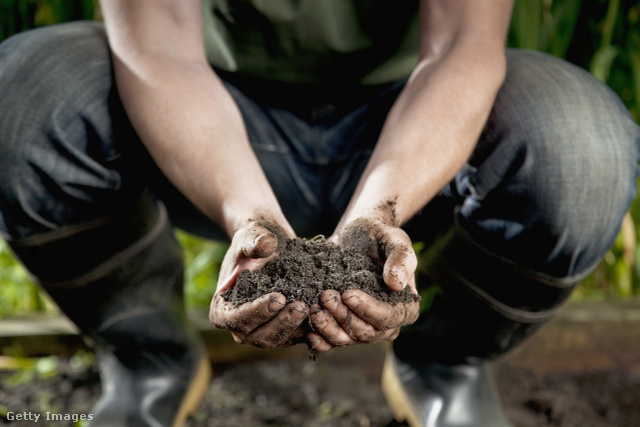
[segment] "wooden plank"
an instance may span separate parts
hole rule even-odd
[[[640,301],[608,303],[571,303],[548,325],[540,333],[533,337],[533,344],[545,349],[548,354],[570,354],[583,352],[590,348],[615,345],[625,343],[620,353],[636,359],[640,356],[640,342],[637,338],[640,331]],[[74,325],[65,316],[51,316],[33,315],[28,317],[0,319],[0,349],[14,348],[18,349],[22,356],[61,355],[88,348]],[[209,323],[206,311],[190,311],[188,317],[202,335],[213,360],[220,363],[236,361],[290,357],[309,357],[305,346],[297,346],[292,349],[282,348],[265,350],[235,343],[227,331],[217,329]],[[524,362],[529,360],[526,356],[522,358]]]

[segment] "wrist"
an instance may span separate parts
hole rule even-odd
[[[390,196],[385,199],[381,199],[363,204],[355,203],[347,208],[336,228],[336,232],[348,224],[359,219],[364,218],[371,219],[392,227],[400,227],[403,221],[398,211],[398,196]]]
[[[223,210],[223,216],[221,226],[230,238],[234,236],[238,230],[246,226],[251,223],[260,222],[262,226],[279,235],[284,233],[287,237],[295,237],[295,233],[286,219],[279,206],[273,206],[257,205],[247,206],[243,205],[236,208],[234,204],[225,204],[226,209]]]

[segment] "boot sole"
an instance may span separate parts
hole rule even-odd
[[[406,422],[412,427],[419,427],[423,425],[421,418],[411,403],[411,401],[402,384],[394,368],[393,363],[394,355],[389,351],[385,358],[382,375],[381,383],[383,393],[396,421],[401,422]]]
[[[187,417],[193,413],[203,398],[209,385],[212,375],[211,368],[207,355],[203,356],[197,369],[194,375],[193,380],[183,400],[172,427],[183,427]]]

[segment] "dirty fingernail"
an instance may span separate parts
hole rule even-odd
[[[268,307],[269,312],[273,313],[282,310],[285,304],[281,302],[275,297],[271,297],[269,302]]]
[[[392,274],[403,288],[406,285],[407,281],[407,276],[405,271],[401,268],[395,268],[392,270]]]
[[[294,308],[290,309],[290,318],[293,322],[297,323],[303,320],[307,317],[308,313],[305,311],[301,311]]]
[[[324,307],[330,310],[335,310],[338,306],[338,299],[336,295],[330,295],[332,296],[322,298],[322,300],[321,301]]]
[[[253,244],[256,248],[257,247],[262,244],[262,245],[266,245],[273,246],[276,241],[275,242],[275,237],[272,233],[268,232],[259,235],[255,237]]]
[[[251,248],[243,254],[252,258],[262,258],[271,255],[275,250],[277,246],[277,238],[272,233],[268,232],[267,233],[263,233],[256,236],[255,237],[251,244]]]
[[[343,302],[346,305],[350,308],[353,309],[357,308],[359,305],[359,299],[355,296],[351,296],[349,297],[344,299]]]

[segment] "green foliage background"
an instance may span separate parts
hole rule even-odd
[[[637,122],[640,117],[640,2],[620,0],[516,0],[508,46],[545,51],[581,66],[607,84],[621,97]],[[637,243],[640,220],[640,202],[636,201],[630,210],[617,241],[593,274],[586,279],[573,298],[578,299],[629,298],[640,294],[640,247]],[[73,20],[84,19],[99,20],[101,16],[95,0],[0,0],[0,41],[13,34],[35,27]],[[228,244],[206,241],[178,231],[178,237],[184,247],[187,268],[185,293],[188,307],[206,307],[214,290],[220,261],[226,250]],[[30,311],[54,311],[55,307],[38,290],[22,267],[13,258],[5,242],[0,241],[0,316]]]

